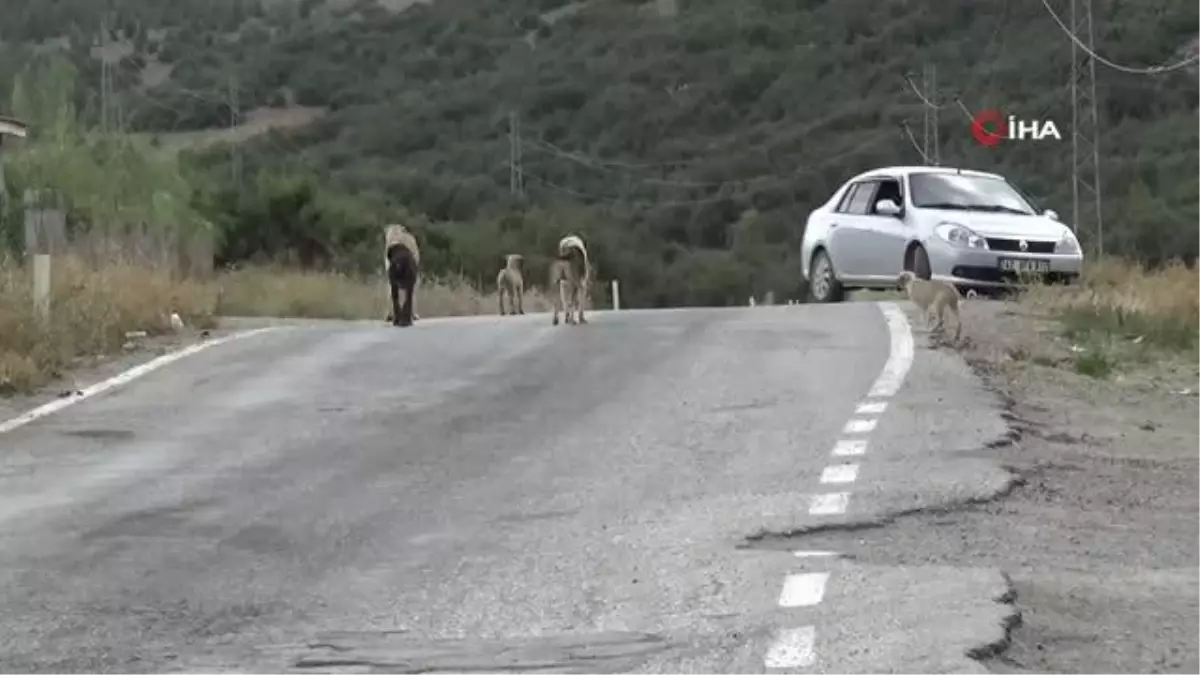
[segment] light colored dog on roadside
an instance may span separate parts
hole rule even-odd
[[[416,313],[416,290],[419,283],[420,259],[420,251],[416,239],[408,229],[399,224],[390,224],[385,227],[384,236],[384,260],[385,276],[388,280],[390,308],[387,320],[397,326],[409,326],[419,318]],[[404,303],[400,304],[399,297],[400,291],[404,291]]]
[[[508,254],[506,258],[506,266],[498,273],[496,281],[500,315],[505,315],[505,297],[508,297],[508,315],[525,314],[523,307],[523,257],[519,254]]]
[[[565,323],[570,324],[587,324],[584,309],[588,295],[588,288],[591,277],[591,268],[586,247],[581,237],[574,235],[569,235],[562,238],[558,245],[558,257],[551,263],[548,288],[554,295],[554,307],[552,325],[559,325],[559,311],[565,312]]]
[[[947,313],[954,317],[956,325],[954,339],[955,344],[960,340],[962,331],[962,321],[960,311],[960,303],[964,301],[955,286],[949,282],[919,279],[912,271],[903,271],[897,279],[897,285],[919,309],[925,318],[927,328],[945,334],[945,317]],[[937,325],[930,325],[935,317]]]

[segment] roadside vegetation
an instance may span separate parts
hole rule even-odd
[[[389,297],[386,283],[382,278],[357,277],[337,272],[311,272],[280,267],[250,267],[219,275],[219,314],[226,316],[317,318],[382,321],[389,311]],[[463,278],[427,278],[422,280],[418,296],[418,313],[422,318],[492,314],[499,312],[496,292],[483,292]],[[527,288],[524,297],[524,308],[527,314],[551,310],[550,301],[538,287]]]
[[[59,55],[79,69],[75,101],[85,125],[102,122],[100,58],[110,64],[109,122],[163,148],[184,148],[177,160],[196,191],[189,203],[215,227],[217,263],[275,263],[348,273],[373,272],[378,224],[401,213],[419,223],[430,272],[479,282],[493,277],[505,252],[546,253],[566,228],[583,233],[605,279],[622,279],[626,307],[740,305],[752,297],[800,298],[806,293],[797,270],[798,223],[842,181],[867,167],[921,162],[901,124],[918,131],[925,108],[903,77],[930,62],[938,65],[941,162],[1003,172],[1046,207],[1070,212],[1069,141],[984,148],[974,142],[954,94],[972,111],[994,106],[1022,118],[1052,120],[1068,135],[1070,42],[1040,3],[981,0],[960,11],[944,11],[944,0],[820,0],[796,3],[701,0],[439,0],[435,2],[191,0],[159,1],[18,0],[0,27],[0,87],[29,63]],[[1146,77],[1100,67],[1097,86],[1103,136],[1106,243],[1109,253],[1153,262],[1196,257],[1197,78],[1194,68]],[[1194,47],[1197,19],[1196,3],[1112,2],[1097,7],[1097,41],[1106,57],[1122,63],[1159,64],[1177,60]],[[509,189],[509,112],[519,121],[524,190]],[[1079,228],[1087,246],[1093,218],[1085,212]]]
[[[388,310],[386,284],[378,272],[380,225],[388,215],[354,220],[364,236],[360,246],[343,248],[344,256],[360,258],[359,263],[315,269],[296,260],[296,251],[278,261],[248,254],[271,246],[268,241],[240,238],[237,231],[221,231],[205,216],[202,177],[132,134],[100,132],[78,113],[72,100],[78,73],[66,59],[50,59],[27,67],[13,82],[10,109],[36,129],[29,141],[5,147],[5,197],[0,205],[0,395],[27,392],[64,374],[80,357],[117,354],[130,345],[131,334],[154,336],[171,332],[170,315],[177,312],[191,331],[216,327],[220,315],[383,320]],[[460,274],[430,275],[423,280],[417,309],[423,318],[497,312],[497,297],[491,289],[497,265],[490,276],[468,280]],[[260,177],[259,203],[243,207],[242,217],[274,225],[257,231],[264,236],[286,236],[288,226],[313,217],[311,182],[305,178]],[[31,258],[27,253],[24,197],[27,189],[39,193],[36,206],[63,216],[42,228],[41,239],[53,253],[49,319],[42,321],[34,308]],[[241,247],[250,262],[228,271],[213,271],[214,246]],[[548,309],[531,273],[524,303],[527,313]],[[345,202],[323,201],[324,213],[344,214]],[[390,214],[405,223],[429,224],[398,209]],[[435,250],[431,256],[436,267],[448,267]]]
[[[1150,363],[1182,359],[1194,364],[1200,355],[1200,282],[1196,267],[1175,263],[1152,269],[1128,260],[1109,258],[1089,263],[1080,284],[1069,287],[1052,286],[1032,288],[1021,296],[1020,305],[1036,314],[1055,319],[1060,332],[1069,342],[1073,357],[1066,361],[1080,374],[1103,378],[1116,371]]]
[[[41,324],[32,302],[32,273],[30,267],[11,260],[0,263],[0,395],[27,393],[65,374],[79,357],[118,354],[131,343],[131,334],[142,332],[151,337],[171,333],[170,313],[177,312],[190,332],[218,327],[220,316],[356,319],[383,321],[388,309],[386,284],[381,278],[355,277],[335,272],[311,272],[275,267],[250,267],[205,278],[184,278],[170,269],[141,263],[105,262],[97,265],[73,256],[53,258],[49,322]],[[464,280],[424,279],[418,307],[421,318],[497,313],[497,294],[481,292]],[[524,303],[526,313],[549,311],[551,303],[537,287],[527,290]]]
[[[19,0],[0,27],[0,91],[12,93],[0,110],[31,123],[31,138],[5,147],[5,185],[0,200],[0,311],[0,391],[23,390],[60,372],[75,355],[119,350],[128,331],[163,331],[172,308],[197,327],[223,314],[383,319],[387,292],[378,274],[380,225],[400,221],[418,232],[426,274],[417,308],[423,317],[495,311],[494,279],[506,253],[525,254],[528,284],[543,279],[554,244],[567,230],[586,237],[597,273],[596,305],[607,304],[607,281],[619,278],[626,307],[743,305],[748,297],[803,298],[796,225],[847,176],[868,166],[920,162],[900,125],[917,127],[923,107],[903,78],[927,59],[939,62],[939,79],[973,107],[1000,106],[1017,115],[1063,121],[1069,109],[1060,84],[1070,53],[1066,39],[1040,6],[986,1],[970,12],[941,12],[940,0],[843,0],[801,3],[505,1],[411,3],[128,0],[107,13],[103,2]],[[1150,79],[1102,70],[1099,95],[1104,118],[1104,190],[1110,252],[1157,266],[1154,272],[1107,262],[1092,269],[1082,288],[1027,297],[1026,306],[1062,319],[1071,338],[1088,349],[1081,371],[1125,357],[1106,343],[1179,350],[1196,339],[1144,288],[1187,277],[1168,262],[1196,259],[1196,71],[1186,69]],[[1169,62],[1194,42],[1197,10],[1184,2],[1164,11],[1118,2],[1104,7],[1100,40],[1111,59],[1140,63]],[[980,148],[971,141],[964,118],[941,115],[942,161],[1009,174],[1044,205],[1067,211],[1062,151]],[[45,329],[32,321],[22,199],[27,189],[49,190],[67,217],[55,258],[54,319]],[[508,112],[521,126],[523,190],[509,189]],[[100,60],[110,63],[110,91],[100,97]],[[531,288],[526,311],[549,307]],[[1194,327],[1195,273],[1189,287]]]

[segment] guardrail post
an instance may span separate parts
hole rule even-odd
[[[27,190],[24,195],[26,246],[27,253],[31,255],[33,280],[32,289],[32,299],[34,312],[42,327],[47,329],[50,318],[51,278],[51,238],[44,222],[47,206],[45,193]]]

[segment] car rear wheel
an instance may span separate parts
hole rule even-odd
[[[844,289],[836,277],[832,263],[827,254],[824,250],[819,250],[815,255],[813,260],[810,291],[814,300],[821,303],[841,302],[844,297]]]

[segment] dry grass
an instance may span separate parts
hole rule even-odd
[[[45,327],[39,324],[32,303],[32,273],[29,267],[0,259],[0,396],[28,392],[64,374],[78,357],[118,353],[128,340],[126,333],[139,330],[154,336],[170,332],[169,315],[174,310],[193,328],[214,328],[220,315],[241,316],[383,320],[388,311],[387,285],[380,279],[361,279],[334,273],[311,273],[279,268],[249,268],[223,274],[210,281],[179,280],[167,270],[126,263],[109,263],[96,270],[73,258],[57,257],[53,259],[50,321]],[[462,280],[422,280],[417,307],[422,317],[492,314],[498,312],[496,293],[483,294]],[[550,303],[538,289],[527,289],[524,302],[526,312],[548,311]]]
[[[215,325],[216,287],[210,284],[175,280],[169,272],[126,263],[113,263],[98,269],[90,269],[75,259],[63,257],[53,260],[49,323],[42,327],[32,305],[32,274],[28,266],[0,262],[0,395],[28,391],[62,374],[76,356],[117,352],[126,341],[128,331],[145,331],[150,335],[168,332],[170,311],[176,311],[191,325],[202,328]]]
[[[1196,269],[1177,264],[1154,270],[1148,270],[1135,264],[1115,259],[1107,259],[1087,266],[1081,284],[1073,287],[1041,287],[1031,289],[1022,296],[1022,302],[1046,309],[1058,315],[1073,333],[1098,332],[1133,338],[1138,338],[1163,347],[1181,349],[1196,348],[1200,322],[1200,280]]]
[[[364,279],[336,273],[308,272],[278,268],[259,267],[243,269],[223,274],[220,280],[221,288],[220,314],[228,316],[265,316],[278,317],[383,320],[389,311],[388,287],[382,279]],[[423,279],[418,289],[417,314],[422,317],[456,316],[498,313],[497,295],[493,292],[485,294],[461,279],[427,279]],[[550,301],[537,289],[527,287],[524,299],[525,312],[549,311]]]
[[[1034,286],[1021,294],[1017,305],[1031,312],[1058,320],[1065,336],[1072,341],[1074,367],[1080,373],[1098,377],[1105,376],[1125,363],[1154,361],[1165,357],[1186,356],[1192,361],[1196,359],[1200,324],[1200,280],[1196,269],[1177,264],[1154,270],[1148,270],[1136,264],[1116,259],[1106,259],[1089,264],[1080,283],[1074,286]]]

